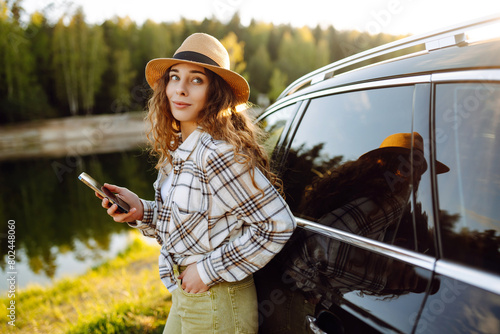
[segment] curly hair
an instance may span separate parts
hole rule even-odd
[[[238,162],[246,164],[250,171],[253,185],[256,186],[254,175],[254,171],[257,167],[277,190],[283,195],[281,180],[271,170],[268,155],[260,143],[264,135],[261,129],[253,123],[247,113],[249,106],[248,102],[243,111],[239,110],[238,101],[232,89],[220,76],[205,68],[209,83],[207,94],[208,100],[203,110],[198,114],[198,125],[215,139],[226,141],[234,147],[234,152]],[[151,145],[150,153],[158,158],[155,168],[159,170],[172,162],[171,152],[175,151],[180,146],[180,122],[173,117],[165,90],[169,80],[170,68],[157,82],[152,96],[148,102],[148,113],[145,119],[149,125],[147,137]]]

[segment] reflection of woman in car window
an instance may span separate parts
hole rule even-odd
[[[423,155],[423,140],[419,133],[414,133],[399,133],[388,136],[377,149],[367,152],[355,161],[346,162],[341,166],[319,176],[308,190],[301,205],[305,214],[323,224],[358,235],[389,243],[393,242],[411,192],[410,184],[417,186],[421,176],[428,167]],[[364,289],[374,293],[381,292],[386,286],[390,271],[388,258],[371,253],[342,242],[320,236],[315,233],[305,232],[304,239],[291,257],[287,271],[294,279],[303,291],[313,291],[320,286],[330,286],[331,288]],[[444,172],[449,169],[441,163],[437,163],[437,173]],[[415,288],[419,283],[414,280],[407,280]]]
[[[307,190],[305,198],[301,204],[302,208],[300,211],[313,218],[318,219],[333,208],[341,206],[361,197],[367,197],[380,204],[388,199],[393,199],[396,195],[405,197],[411,177],[410,161],[411,143],[411,133],[399,133],[388,136],[377,149],[365,153],[357,160],[347,162],[338,167],[319,176]],[[423,155],[423,138],[415,131],[414,136],[413,169],[414,187],[418,184],[420,177],[428,167]],[[438,162],[438,173],[448,168]]]

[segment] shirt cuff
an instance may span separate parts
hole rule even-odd
[[[154,220],[155,212],[154,208],[152,204],[153,203],[155,202],[150,201],[146,201],[142,199],[139,200],[142,202],[143,208],[143,219],[141,220],[137,220],[133,222],[128,222],[129,226],[134,228],[143,229],[149,227],[150,227]]]

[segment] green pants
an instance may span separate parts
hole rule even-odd
[[[178,288],[172,292],[172,306],[163,333],[171,334],[222,333],[234,334],[235,333],[258,333],[258,311],[257,296],[253,277],[250,276],[239,282],[224,282],[211,287],[208,291],[197,294],[188,293],[182,290],[179,280],[178,283]],[[177,278],[178,275],[178,269],[175,268],[174,273]]]

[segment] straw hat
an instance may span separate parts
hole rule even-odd
[[[195,33],[186,38],[182,44],[177,50],[172,58],[159,58],[149,61],[146,67],[145,72],[146,80],[153,90],[156,83],[165,73],[167,69],[176,64],[183,63],[187,63],[199,65],[212,71],[217,74],[230,85],[236,96],[239,103],[244,103],[248,101],[250,91],[248,83],[242,76],[235,72],[230,70],[230,59],[227,51],[221,43],[217,39],[210,35],[203,33]]]
[[[422,136],[418,132],[413,132],[413,145],[412,144],[412,133],[399,133],[393,134],[385,138],[381,144],[377,149],[370,151],[360,156],[360,158],[372,156],[382,153],[410,154],[412,145],[414,150],[414,151],[418,151],[423,158],[424,144]],[[436,173],[439,174],[448,172],[450,169],[444,164],[436,160]],[[427,168],[427,163],[424,157],[423,160],[423,169],[422,174]]]

